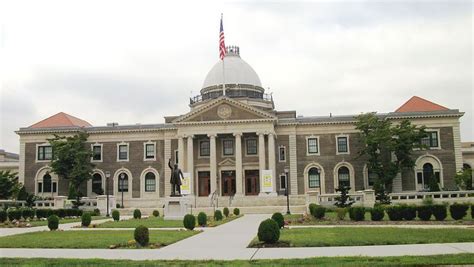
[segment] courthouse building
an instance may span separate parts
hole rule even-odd
[[[103,194],[106,187],[106,174],[110,173],[109,190],[119,201],[123,191],[125,206],[150,207],[161,205],[164,198],[171,194],[170,171],[167,164],[169,159],[176,162],[190,180],[190,194],[196,207],[207,207],[212,204],[211,198],[219,198],[220,205],[241,206],[276,206],[285,204],[284,192],[287,188],[294,203],[302,203],[307,196],[332,193],[342,184],[349,185],[353,192],[372,188],[374,177],[367,169],[365,158],[357,156],[360,149],[359,134],[354,125],[356,115],[299,117],[296,111],[279,111],[275,106],[272,96],[267,94],[257,74],[252,67],[241,58],[239,47],[227,47],[227,53],[223,61],[219,60],[206,76],[199,95],[190,99],[190,111],[181,115],[165,117],[165,123],[151,124],[121,125],[114,123],[103,126],[94,126],[86,121],[62,112],[30,126],[17,130],[20,140],[20,154],[19,177],[29,191],[42,196],[68,195],[68,181],[59,179],[48,167],[52,154],[51,146],[46,141],[55,134],[72,134],[85,130],[89,135],[88,144],[94,153],[91,161],[96,165],[93,177],[83,189],[88,196]],[[442,189],[455,187],[454,174],[463,167],[460,136],[460,117],[464,114],[456,109],[451,109],[414,96],[395,111],[377,115],[395,123],[406,118],[416,125],[426,125],[429,136],[422,141],[429,149],[414,151],[416,166],[398,176],[393,182],[392,191],[397,192],[426,190],[430,179],[436,179]],[[225,96],[223,92],[223,66],[225,70]],[[122,184],[119,177],[124,179]]]

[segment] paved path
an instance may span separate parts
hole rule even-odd
[[[414,224],[411,225],[389,224],[379,225],[297,225],[289,226],[288,229],[307,228],[385,228],[405,228],[428,229],[468,229],[473,228],[474,230],[474,225],[421,225],[423,224],[418,225]]]
[[[108,249],[0,249],[0,257],[47,258],[92,258],[115,259],[146,260],[171,259],[194,260],[207,259],[224,260],[243,259],[241,260],[262,259],[301,258],[329,256],[388,256],[421,255],[453,254],[464,253],[474,253],[474,243],[423,244],[411,245],[358,246],[302,248],[267,248],[263,249],[247,248],[248,243],[256,236],[258,224],[270,215],[246,215],[240,218],[214,228],[207,228],[204,232],[163,248],[154,250],[118,249],[114,250]]]

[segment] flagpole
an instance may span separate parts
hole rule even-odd
[[[222,57],[222,62],[223,84],[222,83],[223,96],[227,95],[226,94],[225,89],[225,60],[224,62],[225,54],[227,53],[225,45],[224,48],[225,53],[223,59]],[[221,22],[223,25],[223,13],[221,13]]]

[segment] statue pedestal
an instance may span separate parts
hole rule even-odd
[[[183,196],[178,196],[180,197],[168,197],[165,199],[164,216],[164,220],[182,220],[184,217],[188,212],[188,211],[191,207],[191,199],[187,197]]]

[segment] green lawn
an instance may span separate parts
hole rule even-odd
[[[142,266],[332,266],[367,266],[371,267],[376,266],[405,266],[436,265],[450,265],[461,264],[468,265],[474,263],[474,254],[460,254],[450,255],[420,256],[386,257],[324,257],[301,259],[269,260],[254,260],[250,261],[246,260],[220,261],[190,261],[174,260],[142,261],[120,260],[84,259],[49,259],[35,258],[29,259],[7,258],[2,258],[2,265],[9,266],[111,266],[125,266],[129,267]]]
[[[280,232],[280,241],[289,243],[291,247],[312,247],[335,246],[353,246],[376,245],[413,244],[436,243],[467,242],[474,242],[474,229],[415,229],[411,228],[379,227],[375,228],[363,227],[332,227],[330,228],[309,228],[285,229]],[[254,246],[259,244],[258,239],[256,238],[251,242],[250,246]]]
[[[0,248],[107,248],[111,245],[122,244],[134,239],[134,230],[90,230],[88,231],[48,231],[29,233],[3,237],[0,237]],[[169,230],[163,231],[153,229],[150,233],[150,243],[159,243],[163,245],[168,245],[196,234],[200,232],[194,231],[173,231]]]
[[[59,223],[62,224],[68,223],[81,222],[81,218],[77,218],[73,219],[69,218],[62,218],[64,219],[60,219]],[[41,226],[45,226],[49,223],[45,220],[43,221],[32,221],[28,222],[30,223],[32,227]],[[92,216],[92,220],[98,220],[105,219],[108,217],[102,216]],[[12,225],[8,224],[0,223],[0,228],[4,228],[15,227]]]
[[[149,228],[182,228],[183,224],[182,220],[164,220],[163,217],[147,217],[149,218],[137,219],[132,219],[115,222],[114,221],[102,223],[96,226],[99,228],[135,228],[140,225],[145,226]],[[208,217],[208,226],[210,227],[217,226],[235,219],[241,216],[232,216],[219,221],[214,221],[212,217]],[[197,218],[196,221],[197,224]]]

